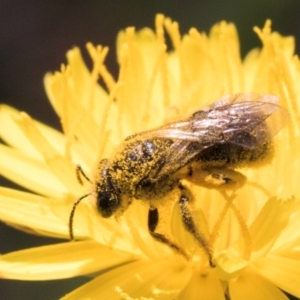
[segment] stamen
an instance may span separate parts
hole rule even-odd
[[[61,96],[62,110],[61,121],[62,127],[66,137],[65,154],[65,155],[70,161],[72,160],[71,155],[72,144],[75,142],[75,134],[79,125],[83,118],[83,114],[78,115],[76,122],[74,121],[73,127],[69,125],[72,124],[70,115],[69,104],[71,98],[72,100],[72,95],[69,94],[70,89],[68,85],[68,81],[70,80],[71,74],[71,70],[69,66],[66,67],[62,64],[60,76],[62,77],[61,83],[62,81],[62,91]]]
[[[156,17],[155,23],[157,39],[159,44],[159,60],[157,60],[161,63],[159,64],[161,72],[162,85],[163,93],[164,107],[169,107],[171,103],[170,97],[169,76],[168,78],[169,71],[168,73],[167,58],[167,47],[165,42],[164,33],[164,26],[163,28],[165,16],[159,13]]]
[[[181,42],[181,38],[179,30],[179,26],[177,22],[171,22],[173,21],[169,18],[166,18],[164,23],[166,30],[168,33],[171,39],[174,49],[178,50],[180,46]]]
[[[93,75],[93,72],[98,72],[100,76],[102,76],[104,83],[105,83],[108,90],[110,92],[112,91],[116,83],[111,73],[109,72],[104,64],[105,59],[108,53],[109,49],[108,47],[103,47],[103,49],[100,45],[96,47],[94,47],[92,43],[87,43],[86,47],[94,63],[94,68],[92,73]]]
[[[267,197],[267,198],[271,198],[272,196],[272,195],[268,190],[258,183],[257,182],[247,181],[247,185],[248,185],[252,186],[262,191]]]
[[[106,126],[108,118],[110,114],[109,113],[113,102],[119,89],[120,84],[118,82],[114,87],[112,91],[110,92],[108,100],[105,105],[104,107],[100,125],[99,128],[99,133],[100,133],[99,137],[99,141],[100,149],[98,155],[98,160],[99,162],[102,157],[104,157],[105,149],[109,146],[109,142],[108,142],[110,135],[110,131],[106,129]]]
[[[245,247],[244,251],[243,258],[247,260],[250,258],[252,251],[252,243],[250,234],[247,226],[240,212],[233,203],[234,198],[235,199],[236,195],[228,196],[225,191],[220,191],[221,195],[222,195],[226,202],[226,204],[221,212],[213,229],[210,237],[210,241],[211,245],[213,245],[218,237],[218,233],[224,220],[225,216],[229,209],[230,208],[231,208],[240,226],[242,235],[244,239],[245,243]]]

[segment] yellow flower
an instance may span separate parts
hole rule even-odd
[[[300,67],[298,56],[294,56],[294,39],[271,32],[269,20],[262,29],[254,28],[263,45],[261,49],[253,49],[243,61],[240,57],[238,37],[234,25],[222,22],[214,26],[208,36],[193,28],[181,38],[177,23],[158,14],[154,32],[148,28],[135,33],[134,28],[128,28],[119,34],[117,41],[118,59],[120,66],[119,79],[115,80],[106,68],[104,62],[108,48],[88,44],[87,48],[93,62],[92,71],[88,70],[77,47],[67,53],[68,65],[55,74],[46,74],[45,87],[50,100],[62,123],[63,134],[30,118],[27,114],[4,105],[0,108],[0,135],[7,145],[0,145],[0,171],[2,175],[31,191],[25,192],[0,187],[0,219],[13,226],[35,233],[69,239],[68,222],[74,201],[84,195],[92,193],[77,206],[73,222],[76,241],[18,251],[0,256],[0,277],[21,280],[47,280],[89,275],[94,277],[91,281],[67,295],[62,299],[200,299],[225,299],[225,295],[231,299],[287,299],[282,290],[300,298],[300,209],[298,180],[300,171],[299,139]],[[91,181],[96,178],[98,162],[103,158],[111,158],[117,146],[129,135],[159,126],[175,118],[179,118],[212,103],[224,95],[247,92],[276,95],[280,100],[280,104],[290,112],[290,122],[275,138],[275,156],[271,163],[260,168],[239,170],[247,177],[247,184],[233,192],[190,185],[196,201],[193,213],[201,231],[207,235],[216,267],[210,267],[205,252],[184,229],[176,200],[170,212],[166,206],[167,200],[162,200],[161,216],[167,219],[160,225],[162,230],[192,256],[189,261],[166,245],[158,242],[150,236],[147,226],[148,205],[135,200],[122,216],[103,219],[97,212],[91,184],[83,178],[84,186],[80,185],[76,176],[76,165],[80,165]],[[173,50],[168,52],[165,39],[168,34]],[[172,200],[178,195],[168,195]]]

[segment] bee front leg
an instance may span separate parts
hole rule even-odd
[[[150,207],[148,214],[148,228],[149,232],[154,239],[169,246],[171,248],[176,252],[182,255],[189,261],[189,257],[185,251],[180,247],[176,244],[171,241],[162,234],[155,232],[155,230],[158,224],[159,220],[159,214],[158,209],[154,207]]]
[[[179,205],[181,213],[182,220],[185,228],[189,233],[191,233],[198,243],[203,249],[207,255],[209,260],[209,263],[211,267],[215,267],[215,264],[213,262],[213,255],[212,250],[207,239],[206,238],[201,232],[199,232],[192,216],[191,212],[189,208],[189,203],[192,198],[193,200],[193,197],[190,191],[185,187],[181,184],[179,184],[179,188],[181,191],[181,195],[179,201]]]

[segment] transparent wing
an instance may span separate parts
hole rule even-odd
[[[267,142],[286,125],[289,119],[289,115],[287,111],[278,105],[278,98],[271,95],[262,95],[250,94],[244,94],[226,95],[210,106],[193,114],[189,118],[168,124],[152,130],[135,135],[135,137],[142,138],[165,138],[172,139],[174,142],[166,154],[164,165],[161,169],[159,176],[175,172],[189,163],[198,154],[205,149],[216,144],[222,144],[229,143],[239,145],[248,148],[255,148]]]
[[[171,123],[140,134],[146,138],[167,138],[192,142],[196,142],[202,145],[202,147],[206,148],[216,143],[226,143],[228,142],[250,148],[255,147],[260,144],[268,141],[284,127],[289,120],[289,116],[288,112],[277,104],[278,98],[271,95],[262,95],[250,94],[244,94],[228,95],[223,97],[213,105],[197,112],[187,119]]]

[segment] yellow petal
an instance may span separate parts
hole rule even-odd
[[[34,232],[50,236],[61,237],[68,237],[68,228],[66,223],[61,221],[57,216],[53,214],[49,208],[50,199],[41,196],[6,188],[0,187],[0,219],[4,222],[18,226],[31,229]],[[56,205],[59,205],[58,200]]]
[[[33,157],[36,159],[42,160],[42,156],[40,154],[32,145],[29,141],[27,137],[20,129],[15,123],[13,118],[20,114],[18,111],[6,105],[0,105],[0,133],[1,139],[9,145],[24,152],[29,156]]]
[[[232,253],[229,251],[224,250],[224,251],[218,253],[215,258],[216,264],[217,264],[216,271],[218,274],[219,278],[225,281],[228,281],[234,278],[235,278],[244,271],[248,264],[248,261],[245,260],[240,257],[236,257],[235,253]]]
[[[271,198],[265,205],[262,209],[254,222],[250,227],[250,233],[253,245],[253,251],[259,252],[259,255],[262,255],[271,248],[281,233],[286,227],[288,224],[290,217],[294,211],[299,209],[299,201],[292,199],[284,201],[276,200],[275,198]],[[254,254],[258,256],[258,253]]]
[[[76,299],[77,300],[89,298],[90,299],[121,299],[120,294],[123,293],[134,299],[137,298],[142,297],[165,300],[170,299],[174,299],[186,285],[191,275],[191,269],[185,265],[179,265],[172,263],[169,261],[159,261],[151,262],[139,261],[131,263],[125,265],[101,275],[95,279],[84,285],[62,298],[64,300]]]
[[[47,93],[52,103],[60,116],[64,132],[69,143],[75,144],[80,142],[80,150],[87,162],[88,166],[94,166],[99,156],[100,151],[102,148],[107,151],[111,149],[108,144],[115,140],[120,141],[120,128],[113,123],[121,117],[117,113],[117,105],[113,102],[115,94],[110,97],[107,94],[97,82],[98,78],[98,69],[93,70],[92,74],[88,72],[87,68],[84,63],[78,48],[75,48],[67,53],[70,66],[62,69],[61,73],[47,74],[44,81]],[[88,47],[91,54],[97,52],[90,43]],[[110,136],[111,140],[107,140],[107,131],[112,131]],[[93,57],[92,58],[97,60],[97,58]]]
[[[283,292],[272,283],[248,267],[243,274],[236,280],[229,283],[229,292],[231,300],[241,300],[239,299],[248,300],[264,300],[268,299],[285,300],[289,299]]]
[[[192,300],[202,299],[209,300],[225,300],[224,292],[223,288],[219,279],[213,271],[201,275],[201,272],[194,272],[193,275],[188,284],[180,295],[179,294],[178,300],[187,300],[185,299]]]
[[[0,274],[2,278],[24,280],[47,280],[67,278],[94,273],[132,260],[130,255],[112,250],[93,241],[84,241],[82,242],[71,242],[33,248],[14,252],[0,256]],[[100,254],[101,259],[98,258]]]
[[[20,151],[11,148],[0,144],[0,153],[1,157],[0,164],[0,174],[4,176],[10,180],[30,190],[42,195],[53,197],[62,197],[60,196],[68,191],[57,178],[50,172],[46,164],[30,157]]]
[[[274,284],[285,291],[299,298],[300,296],[299,277],[300,279],[300,263],[299,259],[296,260],[283,257],[277,255],[273,255],[269,254],[266,258],[261,258],[254,263],[255,267],[258,269],[261,274],[267,278]]]
[[[300,245],[299,239],[300,239],[298,230],[300,227],[300,214],[299,210],[297,210],[290,216],[288,225],[282,233],[274,245],[272,252],[276,253],[283,256],[290,255],[291,255],[293,251],[298,248],[298,245]]]
[[[25,113],[21,113],[19,117],[16,121],[20,128],[28,137],[33,146],[37,149],[37,151],[43,155],[45,161],[48,166],[49,170],[55,175],[70,192],[75,194],[79,194],[81,190],[76,175],[74,164],[73,164],[58,153],[55,150],[46,139],[34,124],[31,118]]]
[[[67,93],[71,93],[73,102],[76,101],[78,105],[88,105],[90,100],[89,96],[91,96],[86,92],[90,89],[92,80],[91,75],[81,55],[79,48],[75,47],[67,52],[68,63],[70,67],[69,75],[70,77],[66,78],[66,83],[64,80],[63,75],[57,72],[53,75],[49,73],[45,78],[45,86],[48,97],[51,103],[60,117],[63,115],[64,103],[63,98],[67,96]],[[100,96],[101,97],[97,99],[108,99],[108,95],[103,89],[102,87],[98,86],[96,92],[98,93],[94,95],[96,98]]]
[[[0,135],[3,140],[8,144],[15,148],[23,151],[23,152],[36,158],[41,158],[40,153],[33,147],[28,138],[20,128],[16,125],[15,120],[19,115],[20,117],[20,112],[13,108],[6,105],[0,105]],[[44,124],[37,121],[33,120],[35,126],[41,131],[42,135],[47,137],[52,146],[57,151],[62,154],[65,150],[65,136],[61,133],[50,127]],[[6,129],[9,128],[9,130]]]

